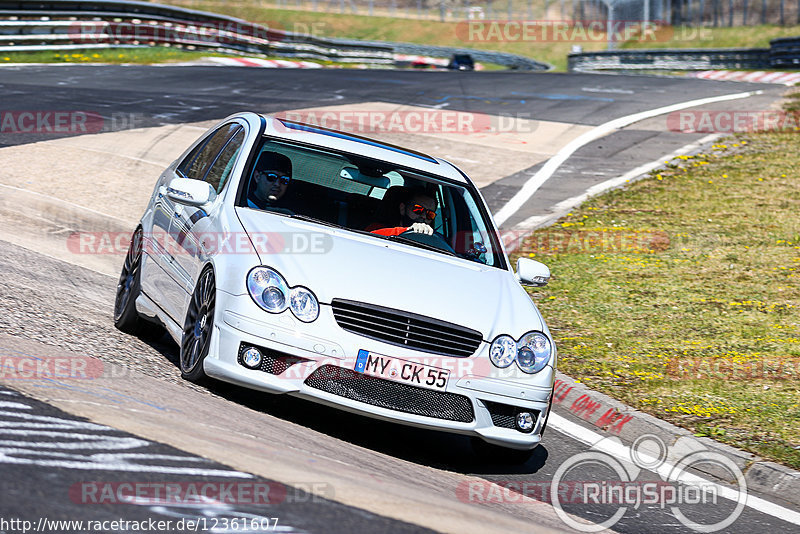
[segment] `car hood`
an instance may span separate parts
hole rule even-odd
[[[530,330],[542,330],[544,326],[541,316],[528,295],[511,272],[411,246],[349,231],[249,209],[237,208],[237,212],[246,232],[251,236],[262,264],[273,268],[282,274],[290,286],[302,285],[312,290],[322,304],[329,304],[335,298],[357,301],[414,313],[453,323],[479,331],[487,341],[503,332],[516,337]]]

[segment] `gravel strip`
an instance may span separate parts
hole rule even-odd
[[[116,279],[87,269],[42,255],[0,240],[0,333],[27,338],[131,369],[156,378],[208,393],[206,389],[181,379],[178,364],[178,348],[165,332],[159,336],[157,330],[150,340],[125,334],[114,328],[112,314]]]

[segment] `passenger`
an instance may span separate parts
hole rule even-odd
[[[283,211],[280,209],[274,209],[278,202],[286,193],[291,180],[292,168],[291,161],[287,156],[274,152],[264,152],[260,156],[253,173],[250,186],[250,192],[247,198],[247,207],[277,211]]]
[[[396,224],[386,228],[387,224],[375,223],[368,226],[366,230],[383,236],[396,236],[408,231],[430,235],[434,232],[432,225],[435,219],[437,203],[435,199],[423,191],[410,191],[396,208],[398,216],[390,224]]]

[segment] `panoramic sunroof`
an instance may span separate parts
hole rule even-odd
[[[429,162],[437,164],[439,163],[431,157],[421,153],[362,137],[307,124],[290,121],[283,119],[277,119],[288,128],[329,136],[365,144],[399,153]]]

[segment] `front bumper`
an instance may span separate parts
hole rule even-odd
[[[322,305],[319,318],[309,325],[298,321],[287,311],[276,315],[268,314],[256,306],[249,297],[218,293],[217,314],[212,345],[203,366],[206,374],[214,378],[264,392],[289,394],[337,408],[379,419],[420,427],[477,436],[490,443],[516,449],[532,449],[540,442],[542,429],[548,416],[554,371],[549,367],[537,374],[501,379],[491,374],[497,370],[488,362],[488,344],[484,342],[471,358],[441,357],[388,344],[345,331],[336,324],[329,306]],[[400,387],[394,381],[362,375],[353,371],[359,349],[452,370],[444,392],[407,385]],[[280,365],[262,365],[261,369],[249,369],[239,362],[242,345],[261,347],[274,360],[280,360]],[[515,429],[511,415],[515,410],[535,412],[536,422],[532,431],[526,433]],[[463,417],[466,406],[471,417]],[[340,371],[330,375],[329,370]]]

